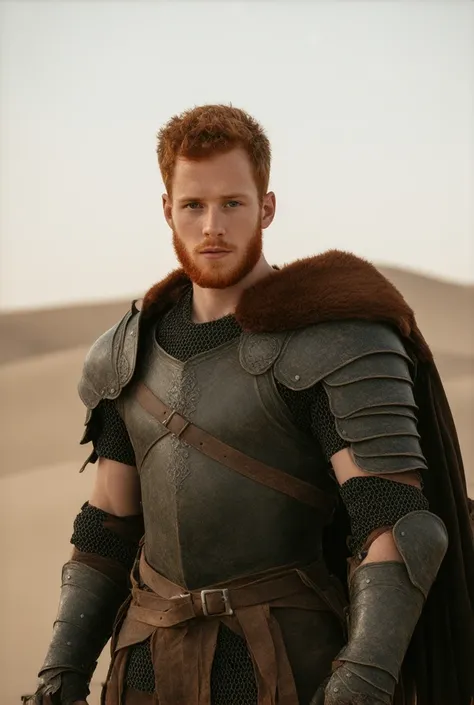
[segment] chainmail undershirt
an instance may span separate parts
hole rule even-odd
[[[340,494],[349,515],[352,534],[348,543],[351,552],[354,556],[359,552],[371,532],[380,527],[387,526],[392,526],[401,518],[410,512],[429,509],[429,504],[427,499],[418,487],[375,476],[373,477],[355,477],[348,480],[341,485]]]
[[[82,507],[80,512],[74,519],[73,532],[70,542],[80,551],[91,553],[115,560],[125,566],[127,570],[131,571],[137,552],[137,544],[132,540],[128,540],[108,528],[105,523],[107,519],[107,513],[87,502]]]

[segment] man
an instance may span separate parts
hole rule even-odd
[[[430,352],[404,299],[374,267],[352,255],[334,251],[277,269],[270,266],[262,254],[262,234],[275,216],[275,195],[268,191],[271,147],[262,128],[245,112],[228,106],[203,106],[174,117],[159,132],[158,159],[166,190],[162,204],[181,268],[151,289],[88,353],[78,391],[87,409],[85,443],[92,440],[94,451],[87,461],[98,462],[94,491],[75,519],[72,558],[64,567],[60,608],[34,703],[84,703],[97,658],[112,633],[112,660],[102,699],[106,705],[190,704],[211,705],[388,705],[393,702],[423,705],[470,705],[472,694],[474,561],[465,482],[454,426]]]

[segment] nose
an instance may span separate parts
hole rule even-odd
[[[222,215],[217,208],[209,208],[204,221],[203,234],[206,237],[213,238],[224,237],[226,233]]]

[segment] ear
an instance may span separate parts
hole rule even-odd
[[[262,229],[267,228],[272,222],[274,218],[276,210],[276,197],[274,192],[269,192],[264,196],[262,205],[261,218],[261,225]]]
[[[162,195],[163,212],[165,219],[170,228],[173,229],[172,212],[172,204],[171,197],[166,193]]]

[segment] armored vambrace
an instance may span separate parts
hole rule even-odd
[[[39,673],[40,683],[34,696],[26,702],[32,705],[41,705],[45,696],[51,696],[53,703],[57,702],[68,705],[78,699],[79,693],[82,689],[82,700],[89,694],[88,684],[96,667],[98,658],[111,635],[115,619],[119,608],[126,596],[124,590],[104,574],[83,563],[71,561],[64,565],[62,573],[62,585],[58,613],[53,629],[53,637],[43,667]],[[59,696],[59,690],[61,694],[58,701],[53,696]]]
[[[338,666],[327,684],[324,701],[325,705],[389,705],[392,701],[403,660],[429,591],[434,581],[447,549],[448,541],[446,529],[441,519],[429,511],[415,511],[401,518],[393,527],[393,537],[404,562],[381,562],[364,564],[355,570],[350,581],[350,619],[348,644],[339,654],[336,662]]]

